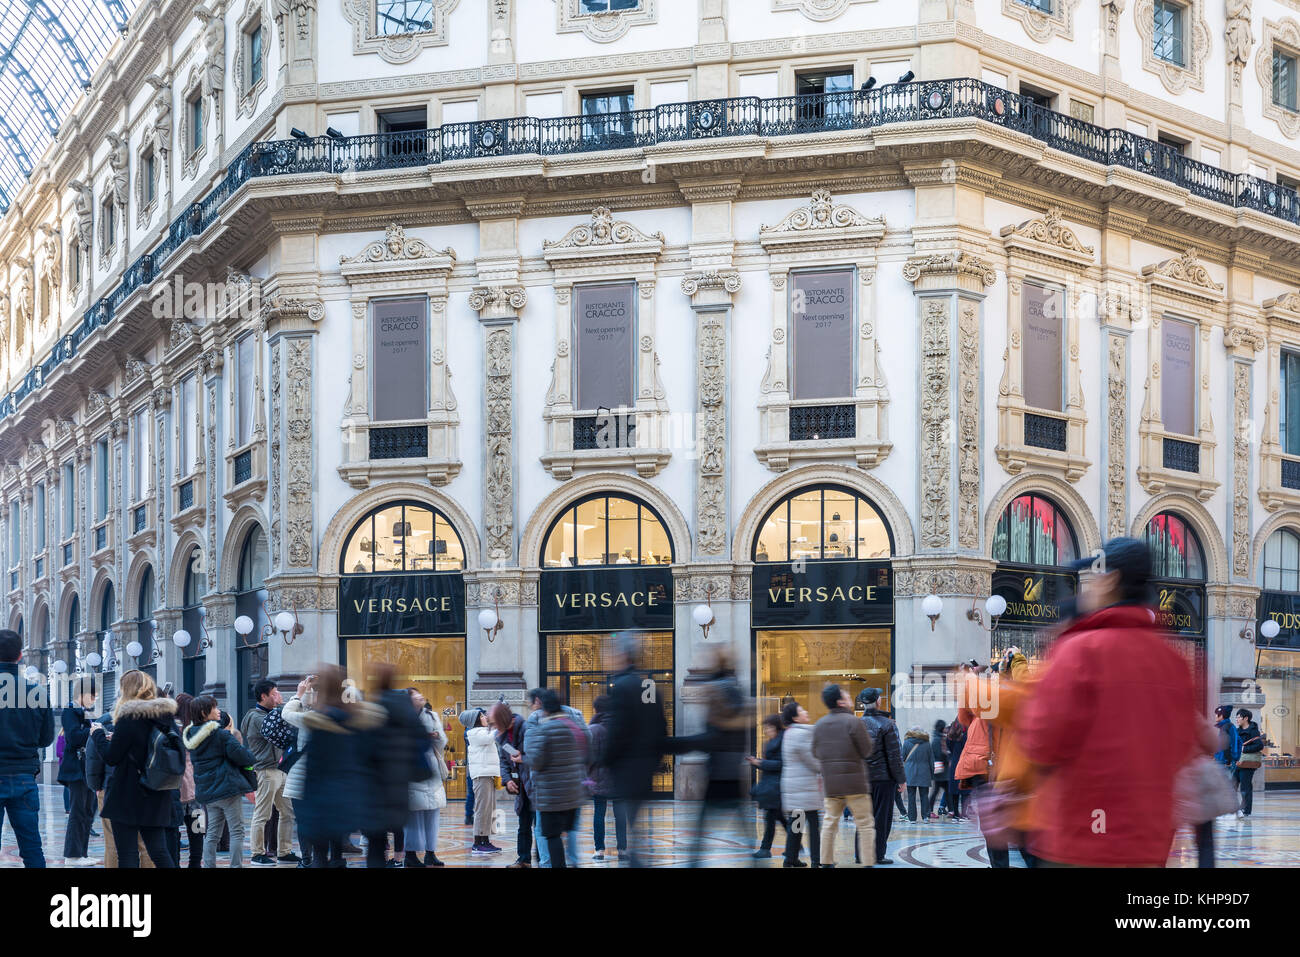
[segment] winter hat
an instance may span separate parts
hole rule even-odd
[[[476,708],[469,709],[461,713],[459,717],[460,722],[464,728],[469,729],[477,726],[478,720],[478,716],[482,713],[482,709]]]

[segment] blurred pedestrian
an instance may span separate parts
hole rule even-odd
[[[965,745],[966,733],[965,726],[955,717],[948,725],[945,734],[945,741],[948,753],[948,791],[949,811],[952,819],[958,821],[965,820],[962,792],[955,771],[960,762]]]
[[[611,772],[606,762],[611,702],[609,697],[602,695],[593,700],[593,717],[588,726],[591,744],[588,766],[587,786],[592,796],[594,809],[593,826],[594,860],[605,860],[606,813],[607,807],[613,812],[616,844],[615,859],[621,859],[627,855],[627,828],[625,803],[615,795]]]
[[[921,823],[928,818],[926,796],[931,784],[933,772],[930,742],[930,737],[918,726],[912,726],[906,734],[900,752],[904,765],[907,788],[907,817],[910,822]]]
[[[1250,817],[1253,809],[1253,779],[1255,772],[1262,764],[1262,754],[1264,747],[1264,739],[1251,711],[1243,708],[1236,712],[1235,720],[1240,742],[1240,752],[1236,762],[1237,778],[1241,796],[1240,817]]]
[[[932,770],[932,783],[926,806],[926,816],[930,819],[937,819],[947,811],[947,787],[948,753],[945,734],[946,723],[940,719],[935,721],[930,737],[930,743]],[[939,804],[936,812],[935,803],[938,798]]]
[[[1237,796],[1225,768],[1212,757],[1219,746],[1218,730],[1208,722],[1198,722],[1200,753],[1179,771],[1175,781],[1175,823],[1188,825],[1193,829],[1197,850],[1198,868],[1215,868],[1214,823],[1218,815],[1234,813],[1238,806]]]
[[[533,831],[539,866],[545,868],[551,867],[549,844],[541,838],[542,830],[541,812],[534,800],[535,787],[530,770],[525,766],[524,777],[529,783],[530,800],[533,800],[534,814]],[[528,692],[530,712],[524,723],[524,742],[526,755],[529,737],[536,729],[545,715],[543,688],[534,688]],[[574,819],[572,828],[565,832],[563,842],[567,867],[578,867],[577,844],[581,814],[581,807],[573,811]],[[568,705],[560,704],[561,711],[579,727],[586,729],[587,724],[581,712]],[[526,765],[523,754],[510,760]]]
[[[0,628],[0,681],[9,685],[11,693],[34,707],[0,707],[0,824],[7,813],[25,868],[44,868],[46,864],[40,834],[40,793],[36,782],[41,766],[40,749],[47,747],[55,740],[54,718],[46,690],[29,681],[19,673],[24,643],[16,631]]]
[[[346,867],[343,853],[351,835],[363,821],[364,803],[368,798],[366,748],[371,743],[368,733],[381,726],[388,717],[383,709],[350,694],[345,702],[341,671],[335,666],[323,667],[317,677],[315,703],[312,710],[303,713],[302,721],[310,736],[310,753],[303,785],[302,812],[302,832],[312,846],[312,868]]]
[[[1056,642],[1038,685],[1018,723],[1020,745],[1029,760],[1050,770],[1038,791],[1040,825],[1030,845],[1037,856],[1055,864],[1082,866],[1165,866],[1174,835],[1173,790],[1175,776],[1197,752],[1198,697],[1186,659],[1157,632],[1150,597],[1151,555],[1145,542],[1121,537],[1104,545],[1104,572],[1088,573],[1083,584],[1082,615]],[[1152,746],[1134,746],[1132,707],[1139,700],[1148,713],[1161,715],[1161,740]]]
[[[663,762],[666,751],[667,727],[663,703],[653,678],[638,669],[639,640],[635,634],[621,633],[615,636],[611,660],[616,672],[611,681],[608,733],[604,748],[604,761],[609,770],[614,796],[625,808],[629,866],[638,867],[645,865],[646,829],[640,815],[642,807],[652,796],[655,776]]]
[[[533,781],[535,805],[541,815],[541,837],[547,842],[551,868],[567,868],[563,834],[577,830],[576,812],[586,800],[584,789],[590,744],[589,731],[562,710],[558,696],[551,689],[542,689],[539,699],[542,713],[536,728],[527,731],[528,747],[524,757]]]
[[[500,777],[507,791],[514,798],[514,809],[518,818],[516,859],[509,868],[528,868],[532,866],[535,814],[531,799],[531,785],[527,765],[522,761],[525,745],[525,720],[502,701],[492,707],[491,716],[496,735],[499,757]]]
[[[815,724],[813,731],[813,755],[820,765],[825,794],[825,818],[821,836],[821,867],[835,867],[835,843],[842,815],[846,805],[852,812],[861,845],[869,851],[876,846],[873,832],[873,811],[868,783],[867,762],[872,753],[872,741],[865,726],[854,714],[848,692],[833,684],[823,689],[822,700],[829,712]]]
[[[444,782],[448,774],[444,753],[447,738],[441,724],[426,706],[426,699],[416,688],[407,688],[406,693],[425,737],[423,760],[431,772],[422,780],[413,780],[409,786],[409,814],[404,837],[405,867],[440,867],[445,865],[437,857],[440,812],[446,805]]]
[[[868,764],[871,804],[874,814],[874,847],[867,850],[867,854],[874,852],[875,864],[888,865],[894,862],[886,856],[887,844],[893,823],[893,804],[904,791],[906,784],[906,776],[901,760],[899,736],[897,726],[891,717],[878,707],[882,689],[869,687],[858,694],[858,704],[865,710],[861,718],[872,744]],[[856,843],[865,829],[860,821],[855,839]],[[860,860],[862,849],[855,844],[855,856]]]
[[[488,726],[485,712],[480,708],[468,709],[460,715],[460,722],[466,730],[468,773],[473,782],[474,804],[473,825],[474,841],[470,849],[472,854],[499,853],[501,849],[491,843],[496,807],[496,780],[500,770],[500,756],[492,730]]]
[[[312,866],[312,846],[304,836],[300,816],[300,805],[303,800],[308,756],[307,751],[310,732],[305,720],[305,714],[311,710],[316,696],[315,689],[316,675],[309,675],[298,683],[294,696],[281,707],[284,721],[297,730],[296,749],[298,756],[286,774],[284,795],[293,805],[302,861],[296,866],[303,868]]]
[[[807,867],[799,858],[803,835],[807,833],[810,859],[814,868],[820,866],[820,818],[824,803],[820,765],[813,755],[813,726],[807,711],[795,701],[790,701],[782,708],[782,717],[785,728],[781,744],[782,770],[780,786],[782,807],[789,822],[783,867]]]
[[[220,711],[217,700],[213,696],[203,695],[193,700],[190,706],[191,721],[183,732],[183,740],[194,767],[194,797],[203,809],[205,824],[199,840],[204,868],[216,867],[216,854],[223,834],[228,828],[230,835],[229,868],[242,868],[245,832],[242,801],[249,787],[245,772],[255,765],[255,756],[245,747],[237,742],[229,730],[221,728],[218,718]]]
[[[1219,748],[1214,757],[1230,771],[1234,771],[1240,752],[1240,738],[1239,729],[1233,719],[1231,705],[1221,705],[1215,708],[1216,726],[1219,732]]]
[[[70,804],[63,851],[65,867],[96,866],[103,862],[99,859],[90,857],[88,851],[91,825],[95,811],[96,797],[86,782],[85,757],[91,732],[92,716],[97,696],[93,676],[86,675],[75,679],[72,688],[71,703],[61,711],[62,733],[65,747],[59,762],[57,781],[64,785]]]
[[[168,698],[159,698],[153,678],[141,670],[130,670],[121,676],[113,714],[113,732],[110,740],[102,726],[93,728],[91,737],[103,752],[105,763],[115,770],[108,782],[103,814],[112,821],[119,866],[128,869],[138,868],[140,863],[137,839],[141,839],[156,869],[177,867],[168,850],[166,830],[173,824],[173,796],[170,791],[150,790],[143,785],[142,778],[148,763],[150,740],[155,728],[165,733],[176,732],[176,702]]]
[[[426,782],[436,771],[425,762],[428,745],[427,733],[406,689],[393,688],[395,669],[390,663],[376,665],[372,674],[372,701],[386,713],[383,723],[369,733],[365,748],[367,789],[362,824],[367,841],[366,867],[370,868],[401,867],[404,854],[404,832],[410,816],[410,789],[412,784]],[[386,859],[390,832],[394,835],[392,860]],[[493,760],[493,774],[497,770]]]
[[[781,807],[782,747],[784,724],[780,714],[766,715],[763,721],[763,757],[747,756],[746,761],[760,772],[760,779],[750,794],[763,813],[764,829],[759,849],[753,854],[756,859],[771,859],[771,849],[778,823],[785,833],[787,844],[790,839],[789,826]]]

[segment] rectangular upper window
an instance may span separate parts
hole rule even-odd
[[[1064,404],[1065,292],[1063,288],[1027,281],[1023,284],[1022,303],[1022,374],[1025,404],[1032,408],[1061,412]]]
[[[574,287],[574,344],[575,408],[584,411],[632,407],[635,387],[636,286],[634,282],[578,286]]]
[[[854,391],[853,361],[854,353],[854,271],[851,267],[800,272],[791,274],[789,309],[791,333],[791,398],[797,400],[853,397]]]
[[[433,5],[432,0],[376,0],[376,34],[381,35],[390,35],[425,32],[433,29]]]
[[[1297,56],[1275,46],[1272,57],[1273,103],[1293,112],[1297,111]]]
[[[191,155],[199,151],[204,143],[203,114],[203,105],[201,93],[196,92],[194,96],[188,100],[186,108],[189,114],[190,126],[188,147]]]
[[[196,375],[192,373],[182,379],[177,399],[176,420],[178,424],[178,443],[177,454],[182,477],[192,475],[197,470],[197,443],[195,435],[196,426],[195,417],[197,409]]]
[[[246,33],[246,40],[248,48],[248,84],[250,88],[260,82],[262,78],[263,62],[264,28],[259,21],[253,28]]]
[[[101,438],[96,443],[94,449],[95,489],[95,521],[100,522],[107,518],[109,498],[109,450],[107,438]]]
[[[35,486],[33,517],[33,529],[34,553],[38,554],[46,548],[46,487],[44,482],[40,482]]]
[[[1179,66],[1185,66],[1184,37],[1185,10],[1184,6],[1171,0],[1154,0],[1153,9],[1154,22],[1153,51],[1156,57]]]
[[[1189,321],[1166,318],[1161,322],[1161,363],[1160,372],[1162,420],[1166,432],[1190,436],[1195,436],[1197,397],[1196,389],[1197,365],[1196,325]]]
[[[116,234],[116,205],[111,199],[102,205],[101,212],[102,245],[104,250],[110,250],[115,246]]]
[[[65,538],[71,536],[76,530],[76,506],[77,498],[76,489],[75,466],[71,461],[63,465],[63,477],[62,481],[63,503],[62,531]]]
[[[21,558],[21,502],[15,498],[11,503],[9,511],[10,546],[9,563],[11,567],[17,566]]]
[[[148,409],[142,408],[133,414],[130,425],[131,465],[131,502],[139,502],[147,495],[151,487],[150,477],[150,435]]]
[[[252,436],[254,409],[254,352],[255,340],[253,334],[246,334],[236,342],[236,422],[235,443],[238,448],[250,443]]]
[[[1279,434],[1283,452],[1289,455],[1300,456],[1300,353],[1283,352],[1281,356],[1279,408]]]
[[[628,116],[634,109],[634,95],[631,89],[585,93],[581,97],[581,110],[583,117],[583,134],[586,139],[604,140],[613,137],[623,136],[632,133],[632,117]]]
[[[1048,14],[1052,13],[1054,0],[1016,0],[1020,4],[1043,12]]]
[[[156,199],[157,189],[157,165],[154,152],[151,147],[144,155],[142,159],[143,170],[142,174],[143,178],[142,186],[143,198],[143,203],[146,207],[152,205]]]
[[[580,14],[594,14],[623,11],[636,10],[640,8],[641,0],[580,0]]]
[[[372,399],[371,420],[375,422],[420,421],[428,417],[429,400],[428,381],[429,334],[428,327],[428,304],[426,296],[402,299],[377,301],[371,303],[371,352],[369,366]]]

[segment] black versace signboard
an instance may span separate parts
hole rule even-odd
[[[1077,575],[1070,573],[1001,565],[994,572],[992,579],[992,593],[1002,596],[1007,602],[1006,612],[999,619],[1000,624],[1048,627],[1058,624],[1073,611],[1073,600],[1077,592]]]
[[[670,631],[674,629],[672,568],[653,566],[615,566],[542,571],[539,586],[539,630],[545,633],[623,631]]]
[[[466,635],[464,578],[460,573],[415,573],[343,576],[339,581],[338,634],[340,638],[457,635]]]
[[[1300,649],[1300,594],[1268,591],[1261,593],[1257,603],[1257,617],[1259,625],[1268,620],[1276,621],[1280,629],[1279,634],[1270,641],[1259,634],[1258,626],[1256,630],[1256,644],[1262,647]]]
[[[888,562],[872,561],[815,561],[800,563],[762,563],[755,566],[752,574],[751,623],[754,628],[769,629],[833,626],[886,626],[893,623],[892,568]]]
[[[1203,585],[1153,579],[1152,586],[1154,596],[1156,623],[1157,627],[1175,634],[1187,637],[1200,637],[1205,635],[1205,590]]]

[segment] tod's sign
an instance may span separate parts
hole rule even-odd
[[[426,574],[385,574],[345,576],[339,580],[338,635],[342,638],[412,636],[464,635],[466,631],[464,577],[459,573],[430,573]]]

